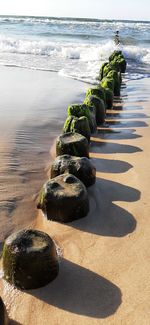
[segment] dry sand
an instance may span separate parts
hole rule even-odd
[[[2,279],[0,292],[6,304],[10,318],[14,320],[10,324],[35,325],[77,325],[89,325],[93,324],[106,325],[150,325],[150,288],[149,275],[150,255],[149,251],[150,241],[149,237],[150,222],[149,213],[150,209],[149,196],[150,172],[150,152],[149,147],[150,131],[149,112],[150,108],[149,95],[149,80],[131,81],[123,85],[121,102],[117,100],[113,111],[108,111],[108,116],[105,127],[98,129],[98,133],[92,137],[91,150],[91,158],[97,169],[97,183],[88,190],[90,199],[90,212],[87,217],[66,225],[48,221],[39,212],[36,228],[44,231],[51,235],[60,249],[61,254],[60,263],[60,273],[56,280],[41,289],[23,292],[13,288]]]

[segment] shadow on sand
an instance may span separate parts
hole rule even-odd
[[[138,147],[133,146],[124,144],[112,143],[102,141],[99,137],[95,138],[97,137],[93,138],[92,139],[90,150],[91,153],[104,154],[122,153],[133,153],[140,152],[143,150]]]
[[[119,106],[115,106],[114,109],[115,110],[119,111],[126,110],[124,111],[129,111],[132,110],[130,111],[135,110],[143,110],[143,107],[138,105],[135,106],[131,105],[117,105]]]
[[[126,114],[118,112],[116,113],[112,111],[111,113],[107,113],[107,118],[116,119],[116,118],[121,119],[145,119],[150,118],[150,116],[147,115],[143,113],[124,113]]]
[[[16,321],[11,319],[9,322],[9,325],[24,325]]]
[[[145,97],[140,96],[139,98],[135,95],[134,97],[133,95],[131,96],[131,95],[126,98],[126,102],[129,103],[130,102],[131,103],[135,103],[136,102],[141,103],[148,102],[149,98],[149,96],[143,96]]]
[[[111,126],[117,128],[126,128],[130,127],[134,128],[141,127],[148,127],[148,124],[146,122],[142,121],[126,121],[126,122],[118,120],[111,121],[106,119],[106,123],[109,123],[110,128]]]
[[[141,138],[142,136],[135,133],[137,131],[134,129],[125,129],[125,128],[122,130],[114,130],[110,128],[101,128],[99,127],[95,136],[94,134],[94,138],[98,138],[114,140],[127,139],[132,139]]]
[[[89,188],[88,191],[90,199],[90,212],[87,217],[75,221],[69,224],[70,226],[78,229],[85,232],[92,233],[103,236],[122,237],[134,231],[136,227],[136,221],[132,214],[127,211],[118,205],[120,203],[114,204],[115,200],[116,201],[134,202],[140,199],[140,191],[128,186],[123,185],[119,183],[104,179],[98,177],[96,184]]]
[[[105,318],[115,313],[121,303],[121,292],[119,288],[114,284],[103,277],[87,269],[67,260],[63,258],[60,264],[60,272],[57,278],[51,283],[45,287],[38,290],[33,290],[26,292],[51,305],[52,305],[75,314],[82,315],[95,318]]]
[[[101,159],[93,158],[92,159],[92,163],[96,168],[97,172],[108,173],[123,173],[134,167],[132,165],[124,161],[111,159],[107,159],[99,158]]]

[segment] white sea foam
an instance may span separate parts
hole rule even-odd
[[[12,53],[25,54],[47,55],[51,55],[52,51],[59,52],[61,51],[61,47],[55,43],[49,42],[43,40],[39,40],[23,39],[22,40],[15,38],[5,37],[1,35],[0,36],[0,52]]]
[[[112,39],[101,43],[97,42],[92,42],[88,41],[84,42],[63,41],[63,40],[52,41],[48,38],[28,37],[27,36],[20,38],[17,35],[10,37],[0,34],[0,64],[24,67],[32,69],[38,69],[54,71],[58,71],[60,74],[88,82],[95,83],[98,76],[100,66],[103,62],[108,60],[109,56],[116,48],[116,47]],[[117,48],[122,50],[126,58],[139,63],[146,63],[150,64],[150,48],[131,45],[123,45]]]
[[[124,46],[123,51],[123,53],[127,59],[131,59],[136,61],[139,62],[145,62],[150,63],[149,57],[150,53],[150,49],[146,48],[144,48],[136,46]]]
[[[22,39],[22,40],[16,38],[6,37],[0,34],[0,53],[10,53],[23,54],[46,55],[48,56],[55,55],[61,56],[70,59],[80,59],[83,61],[89,61],[104,60],[108,59],[110,53],[116,49],[113,41],[109,41],[105,43],[99,44],[94,44],[88,43],[84,44],[80,43],[54,42],[48,41],[43,39],[43,40]],[[143,62],[150,62],[149,58],[150,52],[149,48],[135,46],[131,46],[122,46],[123,52],[127,59],[132,59]]]
[[[71,47],[70,46],[68,47],[63,47],[62,45],[62,51],[61,49],[62,56],[66,57],[64,58],[73,59],[80,59],[80,49]]]

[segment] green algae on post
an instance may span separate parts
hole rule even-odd
[[[90,139],[91,133],[89,125],[89,122],[87,118],[88,117],[82,116],[79,118],[72,116],[68,116],[64,124],[63,131],[63,133],[71,132],[76,133],[78,133],[86,137],[89,143]]]
[[[89,211],[89,201],[87,191],[83,183],[77,178],[73,175],[68,173],[56,177],[46,182],[43,187],[42,192],[42,199],[40,195],[39,197],[37,207],[37,208],[41,209],[49,220],[57,221],[62,223],[66,223],[86,216]]]
[[[101,82],[101,86],[104,88],[108,88],[112,90],[114,93],[114,79],[111,77],[107,78],[109,77],[104,77]]]
[[[112,90],[108,88],[104,88],[105,92],[106,100],[106,107],[107,109],[111,109],[113,106],[113,101],[114,95]]]
[[[95,116],[97,125],[101,124],[105,122],[105,108],[104,101],[96,96],[92,95],[90,96],[85,98],[85,103],[87,103],[87,104],[95,107]]]
[[[2,257],[3,259],[3,263],[4,279],[17,288],[25,290],[38,288],[44,286],[56,278],[59,270],[59,267],[56,249],[53,241],[46,233],[39,231],[31,229],[26,229],[13,234],[7,238],[4,244]]]
[[[114,82],[114,95],[116,96],[120,96],[120,85],[121,87],[119,75],[117,71],[115,70],[110,70],[112,71],[108,72],[107,77],[109,78],[113,78]]]
[[[72,132],[70,131],[72,120],[75,118],[73,117],[75,116],[71,115],[67,117],[64,124],[62,131],[64,133]]]
[[[104,70],[105,66],[109,63],[108,62],[104,62],[100,68],[99,76],[99,80],[102,80],[104,76]]]
[[[109,59],[110,63],[117,64],[118,64],[121,72],[124,73],[125,73],[126,69],[126,61],[124,55],[123,56],[122,51],[115,51],[110,55]]]
[[[72,115],[77,117],[86,116],[88,118],[90,118],[89,111],[89,107],[87,105],[83,104],[71,104],[73,105],[69,105],[68,108],[67,113],[68,111],[68,116]]]
[[[94,119],[93,110],[92,112],[92,107],[88,106],[88,105],[84,103],[82,104],[73,104],[69,106],[68,107],[68,111],[67,109],[68,115],[69,116],[71,116],[72,115],[79,118],[80,117],[84,116],[88,118],[90,129],[92,134],[93,133],[94,133],[96,129],[96,121]]]
[[[90,88],[88,89],[86,93],[86,97],[92,96],[93,95],[98,97],[98,98],[103,100],[105,104],[105,94],[104,89],[100,86],[96,86],[98,87]]]

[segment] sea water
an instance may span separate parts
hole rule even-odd
[[[128,61],[128,68],[126,76],[134,79],[146,77],[150,75],[150,22],[146,21],[121,21],[109,20],[87,19],[66,18],[46,17],[30,17],[8,16],[0,16],[0,64],[3,65],[19,67],[30,69],[38,69],[42,70],[55,71],[62,75],[72,78],[91,83],[97,83],[100,65],[109,58],[110,53],[114,50],[121,49]],[[116,46],[114,42],[114,36],[117,29],[120,35],[120,45]],[[128,70],[130,73],[128,76]]]

